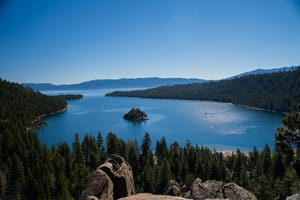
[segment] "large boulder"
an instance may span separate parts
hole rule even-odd
[[[197,178],[193,183],[192,185],[191,192],[191,198],[195,199],[196,200],[202,200],[210,198],[221,198],[223,197],[220,191],[221,191],[223,186],[223,182],[222,181],[208,180],[203,183],[202,183],[201,179]]]
[[[256,196],[247,190],[234,183],[228,183],[223,186],[223,192],[224,198],[227,198],[231,200],[256,200]]]
[[[79,199],[86,200],[113,200],[113,184],[112,182],[105,172],[104,173],[101,169],[97,169],[89,179],[86,188],[82,191],[81,198]]]
[[[194,199],[198,199],[197,196],[198,198],[201,194],[201,188],[202,180],[200,178],[196,178],[193,183],[191,187],[190,197]]]
[[[83,191],[81,195],[81,200],[86,199],[95,200],[106,199],[108,200],[117,199],[131,195],[135,193],[134,186],[134,182],[132,169],[130,165],[125,161],[125,159],[118,155],[110,155],[102,165],[100,165],[90,178],[85,189]]]
[[[114,199],[117,199],[131,195],[135,193],[134,186],[134,182],[132,169],[131,167],[123,157],[116,155],[110,155],[106,160],[104,164],[100,165],[100,169],[104,171],[109,177],[113,183],[114,187],[113,193]]]
[[[179,183],[174,180],[170,180],[164,191],[164,194],[167,195],[176,196],[180,196],[181,194],[181,188]]]
[[[207,199],[208,198],[221,198],[223,197],[221,193],[219,192],[221,191],[224,184],[223,181],[210,180],[206,180],[202,185],[202,192],[203,196]]]
[[[218,199],[239,200],[256,200],[256,197],[250,192],[234,183],[228,183],[224,185],[223,181],[208,180],[204,182],[199,178],[197,178],[193,183],[189,192],[185,193],[184,197],[189,198],[196,200],[205,200],[212,199],[216,200]]]

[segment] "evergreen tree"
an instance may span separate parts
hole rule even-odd
[[[75,140],[73,143],[72,155],[73,159],[72,174],[71,180],[72,178],[71,190],[72,197],[79,198],[81,192],[84,188],[88,177],[89,171],[86,166],[84,157],[78,134],[75,134]]]
[[[103,143],[103,138],[101,132],[98,132],[97,139],[98,150],[99,154],[98,153],[99,160],[98,158],[99,162],[99,163],[103,163],[105,161],[106,157],[106,153]]]
[[[275,151],[274,154],[273,162],[272,167],[273,178],[275,179],[280,178],[282,177],[285,171],[284,162],[283,164],[282,158],[282,154],[278,152]]]
[[[108,155],[113,154],[118,154],[120,151],[119,147],[119,143],[118,139],[115,134],[114,134],[110,132],[107,136],[107,153]]]
[[[156,184],[156,193],[161,194],[162,194],[164,190],[168,183],[171,179],[172,178],[171,173],[169,162],[165,159],[162,162],[162,164],[159,170],[159,174],[157,183]]]
[[[73,143],[72,155],[73,161],[75,165],[84,165],[85,163],[85,161],[83,153],[81,146],[79,136],[77,132],[75,135],[75,141]]]
[[[146,165],[147,161],[149,165],[153,166],[154,164],[153,158],[153,154],[151,150],[151,139],[149,133],[145,133],[145,135],[144,135],[141,147],[140,163],[142,167],[143,166]]]
[[[160,141],[159,139],[156,144],[156,149],[155,154],[159,164],[162,160],[167,158],[168,156],[168,150],[167,143],[165,137],[162,137]]]
[[[181,162],[180,149],[179,144],[176,142],[172,144],[170,148],[170,167],[171,171],[174,176],[176,180],[180,180],[180,166]]]
[[[286,168],[287,167],[288,167],[290,163],[292,163],[294,159],[294,151],[296,151],[296,157],[297,155],[297,151],[300,147],[300,103],[299,103],[296,110],[287,114],[283,120],[283,122],[287,128],[279,128],[277,131],[275,136],[276,140],[276,149],[277,151],[282,153],[283,159]]]
[[[154,185],[155,187],[155,181],[154,179],[155,175],[154,168],[149,164],[151,163],[147,162],[142,173],[141,185],[143,192],[155,193]]]
[[[136,140],[132,141],[128,141],[127,146],[128,147],[127,154],[127,160],[131,166],[133,171],[134,177],[135,184],[140,182],[140,178],[141,168],[139,161],[139,154],[138,145]]]
[[[265,146],[262,152],[261,153],[261,163],[264,174],[268,177],[270,176],[272,162],[271,157],[271,153],[270,149],[268,145],[265,145]]]

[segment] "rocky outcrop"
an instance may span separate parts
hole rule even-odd
[[[110,178],[113,183],[114,187],[113,194],[114,192],[114,199],[116,199],[127,196],[131,195],[135,192],[134,187],[134,182],[132,169],[131,167],[123,157],[116,155],[110,155],[112,156],[108,157],[104,164],[100,165],[100,169],[104,171]]]
[[[203,183],[202,183],[201,179],[197,178],[193,183],[192,185],[191,192],[191,197],[196,200],[200,200],[210,198],[223,197],[221,192],[223,185],[224,185],[222,181],[208,180]]]
[[[293,195],[286,198],[286,200],[300,200],[300,193],[296,194],[293,194]]]
[[[133,175],[131,167],[125,160],[125,159],[120,156],[116,155],[110,155],[106,160],[104,164],[100,165],[97,169],[89,179],[86,187],[83,191],[80,199],[85,200],[110,200],[117,199],[131,195],[135,192],[134,189],[134,184]]]
[[[247,190],[234,183],[228,183],[224,185],[222,190],[224,195],[224,198],[227,198],[231,200],[256,200],[256,196]]]
[[[86,187],[85,190],[83,190],[81,199],[98,200],[98,199],[105,200],[103,199],[112,200],[113,198],[113,184],[112,182],[105,172],[98,168],[89,179]]]
[[[256,197],[250,192],[234,183],[228,183],[224,185],[223,181],[208,180],[204,182],[203,183],[201,179],[197,178],[193,183],[191,187],[191,190],[185,193],[185,197],[188,198],[196,200],[205,200],[212,199],[216,200],[218,199],[239,200],[256,200]]]
[[[166,195],[177,196],[181,196],[181,188],[179,183],[174,180],[170,180],[167,186],[164,191],[165,196]]]

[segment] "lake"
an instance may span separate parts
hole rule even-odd
[[[65,91],[52,91],[42,92],[47,94],[70,93],[79,93],[84,95],[84,99],[68,101],[68,110],[58,115],[48,117],[44,119],[49,125],[38,130],[39,137],[41,141],[49,146],[58,144],[59,142],[64,141],[71,145],[74,139],[74,133],[78,133],[81,139],[88,133],[97,136],[98,131],[102,133],[104,140],[109,132],[113,132],[119,137],[126,141],[136,139],[140,145],[144,135],[147,131],[151,136],[153,149],[157,140],[164,136],[169,145],[176,141],[181,145],[185,145],[189,140],[193,145],[206,146],[219,151],[240,149],[247,152],[255,146],[261,150],[267,143],[272,149],[274,145],[274,135],[277,128],[283,126],[282,121],[283,115],[275,113],[257,110],[240,107],[232,104],[206,101],[150,99],[119,97],[106,97],[105,93],[112,91],[103,89],[101,90]],[[149,120],[141,123],[133,123],[123,119],[123,115],[133,107],[137,107],[144,111],[148,116]]]

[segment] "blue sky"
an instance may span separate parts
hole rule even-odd
[[[208,79],[219,79],[258,68],[272,68],[295,65],[300,65],[300,0],[156,0],[41,0],[0,0],[0,77],[11,81],[24,82],[78,83],[85,80],[130,77],[192,77]]]

